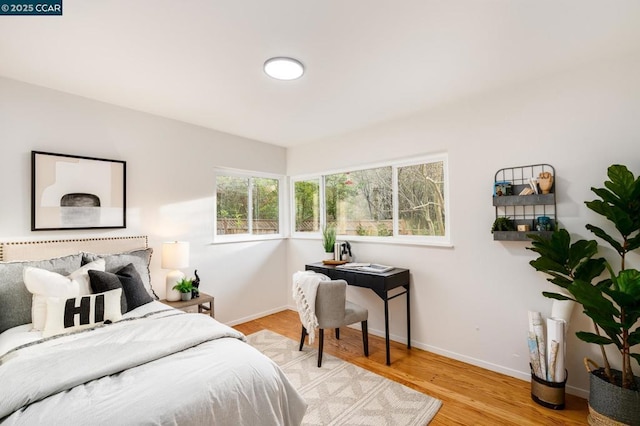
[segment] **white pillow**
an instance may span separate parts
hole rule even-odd
[[[105,263],[104,259],[99,259],[85,265],[67,276],[43,269],[32,267],[24,267],[23,280],[29,292],[33,294],[32,303],[32,330],[37,331],[43,330],[45,324],[47,312],[46,297],[58,297],[67,298],[91,294],[90,280],[88,273],[89,270],[94,270],[105,271]]]
[[[46,320],[42,334],[43,338],[67,332],[89,328],[107,321],[115,322],[122,319],[121,309],[120,304],[122,289],[118,288],[107,292],[69,298],[50,297],[46,298]]]

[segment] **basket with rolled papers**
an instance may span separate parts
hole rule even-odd
[[[540,312],[529,312],[529,330],[528,341],[530,356],[530,365],[532,377],[531,382],[531,396],[534,401],[545,407],[558,410],[565,408],[565,387],[567,379],[567,372],[565,368],[565,339],[566,321],[561,318],[547,318],[546,325],[546,338]]]

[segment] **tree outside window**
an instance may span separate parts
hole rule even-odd
[[[319,179],[295,181],[293,184],[294,188],[294,195],[295,217],[294,228],[295,232],[318,232],[320,228],[320,183]]]
[[[441,160],[437,162],[419,164],[403,167],[398,167],[398,220],[399,224],[398,231],[399,235],[445,236],[444,169],[444,164]]]
[[[280,234],[280,197],[279,192],[280,180],[275,178],[229,175],[220,174],[216,176],[216,235],[237,235],[244,234],[255,235]]]
[[[386,167],[334,174],[325,176],[325,199],[327,223],[336,226],[338,235],[348,235],[391,236],[393,227],[392,216],[392,167]]]

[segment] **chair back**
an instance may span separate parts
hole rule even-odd
[[[315,312],[318,319],[319,328],[324,329],[344,327],[347,282],[343,280],[333,280],[331,281],[321,281],[319,284],[316,297]]]

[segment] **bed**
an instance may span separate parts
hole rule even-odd
[[[244,335],[206,315],[178,311],[157,301],[149,276],[149,261],[152,253],[145,236],[28,242],[0,243],[0,425],[62,424],[139,424],[296,425],[301,423],[307,405],[276,364],[246,343]]]

